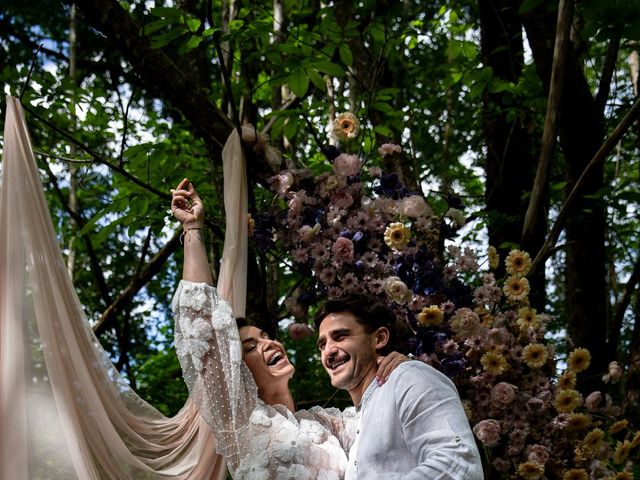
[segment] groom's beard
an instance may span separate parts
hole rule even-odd
[[[360,352],[352,356],[344,352],[339,352],[330,356],[326,359],[324,367],[330,377],[331,382],[334,387],[345,390],[350,390],[360,385],[366,375],[371,368],[371,366],[376,364],[373,354]]]

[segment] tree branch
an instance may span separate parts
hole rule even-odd
[[[616,308],[615,314],[609,337],[608,342],[614,345],[618,346],[625,312],[629,305],[637,284],[640,280],[640,257],[637,257],[633,271],[624,289],[622,297]]]
[[[145,285],[158,273],[169,257],[180,245],[180,236],[182,232],[180,228],[174,235],[155,255],[144,268],[139,269],[138,274],[134,276],[129,284],[107,308],[103,313],[101,317],[93,328],[96,335],[100,334],[109,325],[130,301],[140,290]]]
[[[567,51],[570,38],[570,33],[573,14],[573,0],[560,0],[557,22],[552,71],[542,141],[540,157],[528,208],[525,216],[522,234],[522,245],[528,246],[535,237],[535,230],[544,207],[544,200],[547,196],[549,184],[549,176],[551,161],[556,144],[558,116],[564,84]]]
[[[148,87],[159,92],[173,107],[179,110],[192,125],[219,159],[221,150],[234,126],[227,117],[209,100],[205,86],[195,84],[192,78],[183,73],[162,49],[151,48],[149,39],[140,34],[140,27],[116,0],[74,0],[91,26],[104,34],[116,47],[130,63]]]
[[[531,272],[535,271],[548,257],[552,248],[555,244],[563,228],[570,208],[576,199],[581,188],[589,174],[609,155],[625,132],[629,129],[640,115],[640,98],[635,101],[633,105],[608,138],[596,153],[584,170],[567,197],[545,242],[536,256],[531,268]]]

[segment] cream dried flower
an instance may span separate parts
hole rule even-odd
[[[360,123],[357,117],[352,112],[346,112],[339,115],[335,120],[333,124],[332,130],[334,137],[340,140],[350,140],[356,138],[359,132],[360,127]]]

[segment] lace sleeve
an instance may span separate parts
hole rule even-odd
[[[256,386],[250,372],[242,360],[242,348],[236,324],[229,304],[219,296],[215,288],[203,283],[181,281],[174,296],[172,305],[175,321],[175,343],[177,354],[191,398],[199,410],[200,414],[215,434],[218,452],[226,458],[231,469],[235,470],[239,464],[241,454],[238,433],[249,421],[258,399]]]
[[[296,412],[296,418],[307,417],[313,419],[322,425],[337,438],[341,446],[345,452],[349,452],[356,436],[358,414],[353,406],[341,411],[336,408],[324,408],[316,406],[306,410],[300,410]]]

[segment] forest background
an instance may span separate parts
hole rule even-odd
[[[463,204],[467,223],[451,241],[460,245],[495,246],[503,258],[515,247],[529,252],[535,261],[530,278],[532,306],[549,314],[548,340],[554,343],[560,359],[577,346],[589,349],[592,358],[577,387],[584,394],[602,388],[601,377],[615,359],[626,374],[609,392],[622,404],[627,418],[640,421],[640,244],[638,221],[640,167],[639,72],[640,3],[634,0],[554,1],[540,0],[397,2],[232,1],[122,2],[103,0],[17,2],[0,1],[0,72],[4,93],[21,96],[61,248],[88,319],[119,370],[139,394],[168,415],[183,406],[186,391],[172,344],[171,296],[181,275],[180,233],[169,212],[170,190],[185,176],[193,180],[205,200],[212,269],[217,269],[224,235],[221,148],[232,129],[247,122],[270,136],[271,143],[283,153],[282,165],[271,164],[258,152],[249,159],[250,210],[254,216],[278,203],[267,181],[279,167],[328,169],[329,124],[342,112],[353,111],[362,124],[361,154],[388,142],[403,146],[404,155],[368,159],[368,164],[396,174],[406,187],[427,197],[439,213]],[[285,301],[301,295],[305,278],[289,267],[288,251],[264,252],[251,243],[248,303],[252,318],[284,341],[297,370],[292,386],[299,405],[347,403],[348,398],[333,391],[319,366],[314,338],[293,340],[285,326],[295,320]]]

